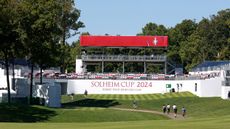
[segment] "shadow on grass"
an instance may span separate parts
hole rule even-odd
[[[27,105],[15,105],[17,104],[12,105],[4,104],[0,104],[0,122],[39,122],[46,121],[51,117],[55,116],[56,114],[56,112],[51,110],[46,109],[42,107],[35,107]]]
[[[69,108],[80,107],[100,107],[107,108],[113,106],[120,105],[120,103],[114,100],[105,100],[89,99],[84,99],[76,101],[65,103],[64,103],[61,105],[65,108]]]

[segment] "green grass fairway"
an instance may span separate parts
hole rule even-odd
[[[77,128],[80,129],[131,129],[135,128],[142,129],[229,129],[230,125],[230,101],[217,98],[199,98],[188,92],[182,92],[184,93],[156,94],[134,95],[88,95],[86,98],[82,95],[75,95],[72,101],[70,96],[62,96],[63,108],[58,109],[56,108],[50,108],[38,106],[32,106],[14,105],[8,106],[0,103],[0,121],[4,122],[21,122],[19,123],[0,123],[0,129],[13,129],[17,128],[30,129],[38,129],[42,128],[47,129],[73,129]],[[114,110],[113,107],[120,108],[127,108],[132,109],[132,102],[135,98],[138,104],[138,109],[145,110],[161,111],[162,104],[177,104],[179,113],[182,106],[187,107],[187,114],[186,118],[180,119],[170,119],[164,116],[147,113],[124,111]],[[32,123],[26,123],[28,122],[34,122]]]
[[[134,99],[137,100],[138,105],[138,109],[144,109],[160,111],[163,104],[172,104],[170,105],[176,104],[178,108],[179,114],[183,105],[184,106],[185,106],[187,110],[187,117],[190,118],[202,118],[220,116],[225,116],[226,114],[230,114],[230,110],[229,109],[230,105],[230,101],[215,97],[209,98],[199,98],[188,92],[184,92],[180,93],[176,93],[158,94],[133,95],[88,95],[86,99],[83,95],[78,95],[74,96],[74,100],[72,101],[70,100],[70,96],[63,96],[62,100],[63,100],[64,105],[72,107],[115,107],[128,108],[132,108],[132,102]]]
[[[211,119],[204,119],[184,120],[179,121],[175,120],[161,120],[141,121],[136,121],[116,122],[105,122],[85,123],[0,123],[0,128],[3,129],[17,129],[15,128],[22,129],[229,129],[230,123],[230,118],[223,118],[225,119],[220,118],[216,119],[217,118],[213,119],[209,118]]]
[[[168,118],[163,116],[150,114],[149,113],[131,112],[123,111],[119,111],[111,109],[99,108],[83,108],[79,109],[73,109],[57,111],[58,113],[57,115],[49,119],[47,122],[109,122],[114,121],[112,122],[121,121],[134,121],[153,120],[166,120],[170,118]]]

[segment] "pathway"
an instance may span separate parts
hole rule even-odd
[[[135,109],[121,108],[112,107],[111,109],[118,110],[126,111],[137,112],[151,113],[154,114],[162,115],[172,119],[178,120],[181,119],[185,119],[181,114],[177,114],[177,117],[175,118],[173,113],[167,114],[168,113],[165,114],[161,112],[152,110],[147,110],[139,109]]]

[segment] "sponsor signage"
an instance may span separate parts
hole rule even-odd
[[[171,88],[171,84],[166,84],[166,88]]]
[[[80,45],[83,47],[168,47],[168,36],[81,36],[80,39]]]

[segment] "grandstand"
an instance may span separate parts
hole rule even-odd
[[[162,70],[166,75],[167,71],[167,62],[166,53],[168,45],[168,37],[166,36],[81,36],[80,39],[80,44],[83,49],[82,55],[78,56],[81,59],[76,59],[76,73],[89,72],[87,68],[87,66],[92,65],[97,65],[101,67],[101,73],[104,73],[105,71],[105,64],[109,62],[117,63],[121,63],[122,65],[122,69],[121,73],[128,73],[130,72],[126,70],[125,66],[125,64],[130,62],[135,63],[142,63],[143,68],[143,72],[141,73],[146,73],[147,71],[147,63],[159,63],[164,64],[164,70]],[[108,49],[113,49],[113,51],[119,51],[119,49],[122,49],[122,53],[110,53],[106,52],[107,50]],[[141,55],[137,55],[137,50],[140,50],[138,49],[143,49],[145,53]],[[131,54],[127,53],[126,49],[133,49],[135,54],[129,55]],[[92,48],[98,49],[96,50],[94,52],[90,53],[87,51]],[[147,48],[152,49],[152,53],[147,53],[146,50]],[[164,51],[161,53],[157,53],[155,52],[160,49]],[[107,72],[113,72],[111,71],[106,71]]]

